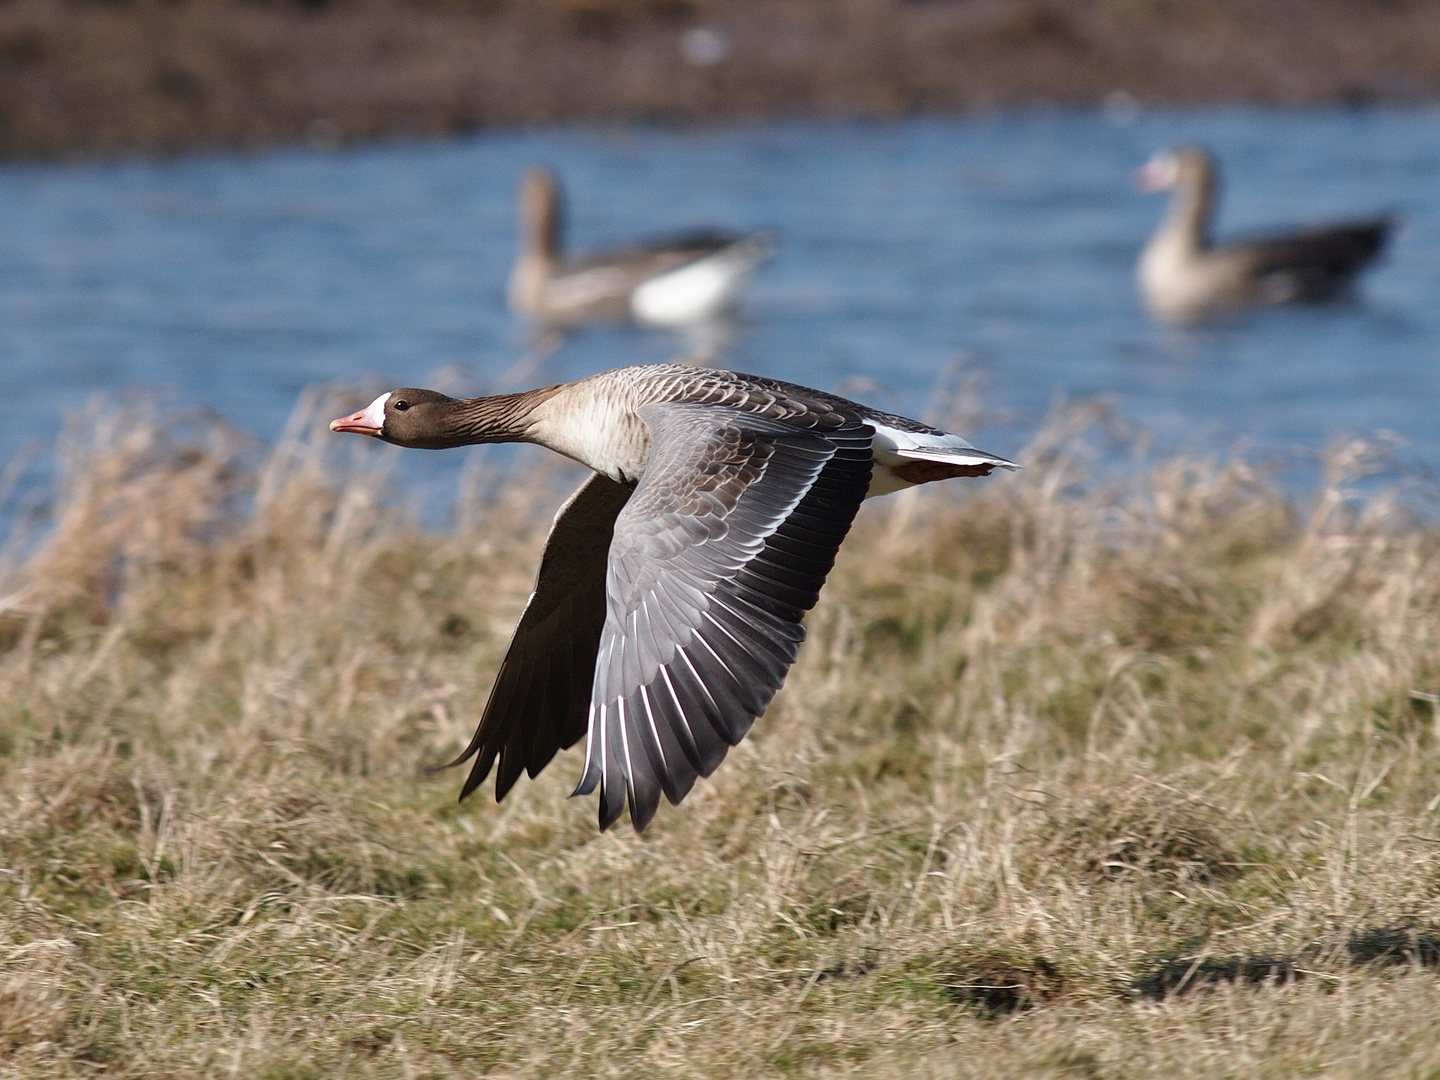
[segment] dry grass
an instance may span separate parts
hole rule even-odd
[[[76,424],[54,530],[8,560],[0,605],[0,1075],[155,1077],[509,1076],[1224,1077],[1437,1076],[1440,933],[1440,535],[1374,499],[1357,511],[1343,491],[1365,462],[1362,448],[1338,449],[1314,511],[1301,514],[1242,465],[1169,464],[1104,487],[1087,477],[1081,434],[1063,418],[1032,449],[1021,477],[869,506],[811,620],[811,639],[776,705],[713,778],[643,835],[595,833],[591,801],[566,799],[579,764],[573,751],[498,807],[481,796],[456,806],[457,773],[427,774],[467,736],[529,584],[547,515],[526,502],[569,476],[538,465],[468,509],[453,535],[429,534],[381,506],[388,455],[326,435],[293,438],[265,459],[219,428],[176,435],[141,414]]]

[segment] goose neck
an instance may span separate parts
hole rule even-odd
[[[1185,247],[1196,252],[1210,247],[1209,228],[1215,200],[1216,182],[1213,169],[1207,161],[1188,161],[1180,170],[1170,211],[1162,230],[1184,243]]]
[[[559,256],[563,218],[563,204],[557,181],[548,172],[537,170],[526,176],[522,189],[520,211],[522,235],[522,251],[529,257],[553,262]]]
[[[496,395],[457,401],[452,420],[452,436],[456,440],[453,445],[472,445],[492,443],[534,441],[534,415],[537,408],[561,388],[553,386],[517,393]]]

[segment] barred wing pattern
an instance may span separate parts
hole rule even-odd
[[[594,473],[558,511],[548,537],[534,589],[503,660],[480,723],[468,747],[451,765],[477,757],[459,798],[463,799],[484,781],[499,756],[495,799],[501,800],[524,770],[534,779],[559,750],[573,745],[584,734],[597,651],[606,617],[605,576],[612,531],[618,514],[631,496],[631,488]]]
[[[873,429],[852,413],[825,408],[797,409],[782,418],[714,404],[663,402],[637,408],[653,440],[650,459],[637,490],[616,520],[606,583],[607,613],[596,664],[584,773],[576,794],[600,790],[599,822],[602,830],[617,821],[627,801],[636,831],[649,824],[662,792],[672,804],[684,798],[698,776],[709,776],[769,704],[794,660],[804,635],[803,613],[812,607],[871,481]]]

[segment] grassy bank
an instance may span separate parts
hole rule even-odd
[[[175,431],[133,414],[76,424],[54,531],[8,560],[0,609],[0,1076],[446,1077],[476,1075],[999,1077],[1436,1076],[1440,982],[1440,536],[1376,499],[1357,510],[1344,488],[1367,464],[1363,447],[1337,449],[1313,508],[1300,512],[1244,467],[1176,461],[1110,484],[1086,467],[1081,417],[1060,417],[1027,453],[1024,475],[870,504],[846,545],[789,682],[751,737],[678,810],[664,807],[647,834],[596,834],[592,800],[568,800],[580,756],[572,750],[497,807],[485,791],[457,806],[458,773],[427,773],[466,739],[529,586],[548,513],[571,474],[531,465],[491,496],[466,499],[452,534],[425,533],[379,503],[392,457],[322,433],[290,440],[265,459],[221,429]]]
[[[236,0],[9,0],[0,7],[0,156],[103,154],[308,140],[322,143],[579,119],[696,121],[789,114],[877,116],[1032,105],[1093,105],[1110,97],[1147,104],[1416,102],[1440,97],[1440,0],[1082,0]]]

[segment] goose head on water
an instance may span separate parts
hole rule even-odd
[[[469,795],[497,766],[495,796],[502,799],[523,771],[534,777],[559,751],[586,737],[585,764],[577,795],[600,790],[600,826],[607,829],[627,806],[637,832],[653,818],[661,796],[678,805],[699,777],[710,775],[769,705],[795,658],[804,635],[803,616],[813,605],[863,499],[936,479],[979,476],[1018,466],[937,428],[802,386],[720,370],[657,365],[617,369],[573,383],[508,395],[459,400],[420,388],[389,391],[363,409],[332,422],[332,429],[427,449],[506,441],[539,443],[594,470],[555,516],[536,582],[471,741],[455,762],[476,759],[460,797]]]
[[[1157,193],[1174,189],[1181,194],[1177,201],[1183,204],[1197,203],[1206,208],[1213,204],[1218,178],[1214,157],[1204,150],[1193,146],[1183,146],[1159,152],[1134,172],[1137,186],[1146,193]]]

